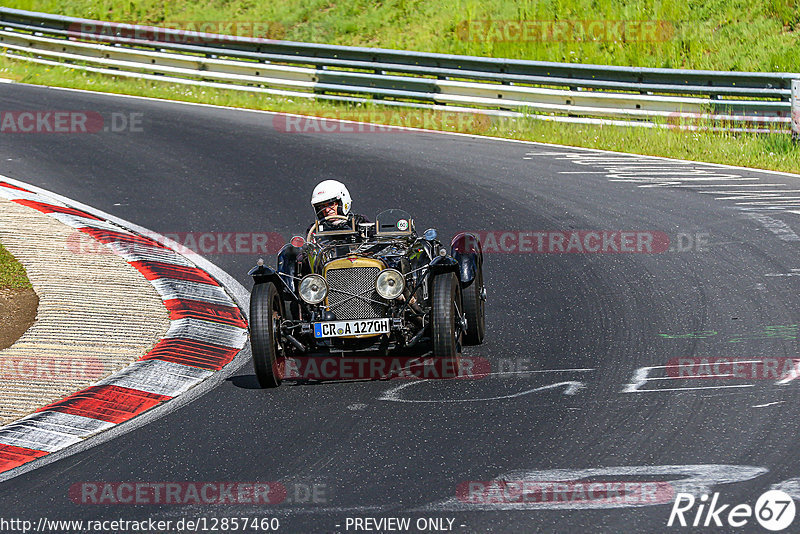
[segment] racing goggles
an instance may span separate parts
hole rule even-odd
[[[323,213],[327,209],[332,207],[337,209],[337,213],[338,211],[339,199],[333,199],[326,202],[315,204],[316,213],[319,215]]]

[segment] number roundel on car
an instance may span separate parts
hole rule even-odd
[[[409,225],[407,220],[405,219],[399,219],[397,223],[397,228],[401,231],[405,231],[407,230]]]

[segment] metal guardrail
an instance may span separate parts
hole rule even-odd
[[[615,124],[695,128],[716,123],[715,129],[758,131],[786,131],[792,126],[800,134],[800,110],[792,111],[792,101],[799,101],[799,73],[755,73],[643,68],[528,61],[293,42],[188,32],[174,29],[112,23],[0,7],[0,46],[8,57],[47,64],[66,64],[74,68],[110,74],[266,93],[355,102],[375,100],[385,105],[421,107],[514,116],[526,115],[570,122],[602,122]]]

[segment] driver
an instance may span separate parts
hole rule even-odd
[[[365,216],[351,212],[351,197],[349,191],[343,183],[335,180],[326,180],[319,183],[312,192],[311,203],[315,211],[317,224],[319,222],[319,231],[329,231],[339,229],[352,228],[354,221],[357,231],[360,224],[369,222]],[[313,223],[309,228],[308,233],[315,227]]]

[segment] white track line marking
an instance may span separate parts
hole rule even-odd
[[[430,381],[428,380],[421,380],[406,383],[384,392],[377,400],[410,403],[449,403],[472,402],[510,399],[519,397],[541,391],[548,390],[564,386],[566,388],[563,395],[575,395],[579,390],[585,388],[585,383],[578,381],[566,381],[547,385],[536,388],[529,389],[518,393],[508,395],[492,397],[467,399],[452,399],[412,400],[399,398],[397,394],[404,389],[414,385]]]
[[[786,401],[776,401],[774,402],[751,406],[753,408],[758,408],[767,407],[784,403]]]

